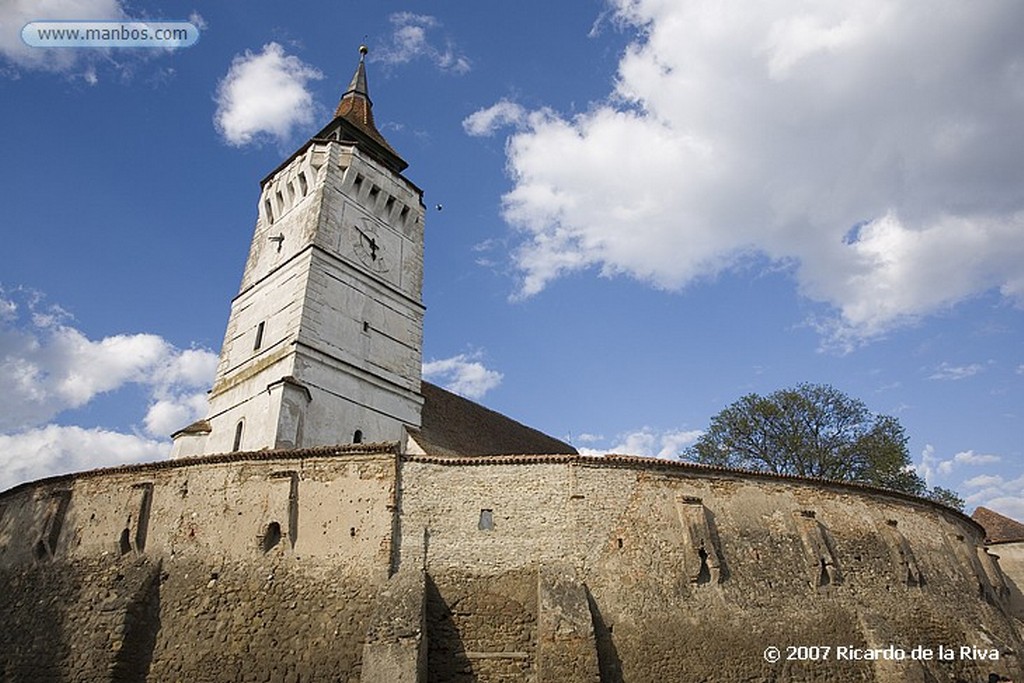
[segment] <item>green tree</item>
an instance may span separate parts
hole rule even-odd
[[[793,388],[780,390],[766,396],[755,394],[744,396],[712,418],[709,428],[685,454],[686,459],[704,464],[861,483],[930,498],[962,508],[955,493],[939,489],[929,492],[924,481],[911,466],[904,429],[895,417],[873,414],[864,403],[826,385],[804,383]]]

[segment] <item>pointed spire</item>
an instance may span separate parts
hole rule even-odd
[[[359,49],[360,55],[359,63],[347,89],[343,94],[335,112],[335,122],[341,119],[349,124],[382,149],[367,149],[376,156],[383,157],[383,161],[400,172],[408,165],[387,142],[375,126],[372,109],[372,102],[369,97],[365,65],[365,57],[368,52],[366,45],[361,45]]]
[[[364,106],[368,116],[372,119],[372,102],[369,97],[365,67],[365,57],[368,52],[366,44],[359,47],[360,58],[357,68],[351,80],[347,90],[343,94],[336,111],[335,116],[343,116],[343,108],[347,104],[350,109],[360,105]]]

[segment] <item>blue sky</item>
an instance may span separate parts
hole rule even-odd
[[[206,3],[52,0],[41,17],[35,3],[16,0],[0,6],[0,131],[3,244],[0,269],[0,487],[63,471],[166,457],[169,433],[199,416],[255,222],[259,181],[328,120],[366,41],[370,89],[379,128],[410,164],[406,175],[426,191],[425,368],[428,377],[589,451],[676,457],[716,413],[747,392],[765,393],[802,382],[829,383],[906,426],[912,458],[931,484],[954,488],[969,501],[1024,519],[1024,50],[1015,28],[1024,25],[1024,5],[1010,0],[911,2],[707,2],[327,3],[282,9],[277,2]],[[196,45],[178,50],[30,48],[21,43],[21,26],[34,19],[190,20],[202,30]]]

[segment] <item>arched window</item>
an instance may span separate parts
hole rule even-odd
[[[233,446],[231,451],[238,451],[240,450],[243,432],[244,421],[240,419],[236,425]]]
[[[357,444],[361,444],[363,441],[363,434],[361,429],[356,429],[353,435],[353,443]]]

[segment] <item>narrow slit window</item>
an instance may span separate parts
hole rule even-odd
[[[304,197],[308,194],[308,183],[304,172],[300,172],[298,176],[298,180],[301,196]]]
[[[242,439],[243,433],[244,423],[241,419],[236,425],[234,438],[232,450],[236,452],[240,450]]]
[[[361,444],[363,441],[363,433],[361,429],[356,429],[353,435],[353,444]]]
[[[264,211],[268,221],[270,224],[274,224],[274,214],[272,204],[269,198],[265,198],[264,201]]]
[[[253,349],[255,351],[259,350],[262,346],[263,339],[265,330],[265,322],[260,322],[257,327],[256,332]]]
[[[818,587],[822,587],[830,585],[832,582],[832,578],[827,565],[825,558],[820,558],[819,563],[820,571],[818,581]]]

